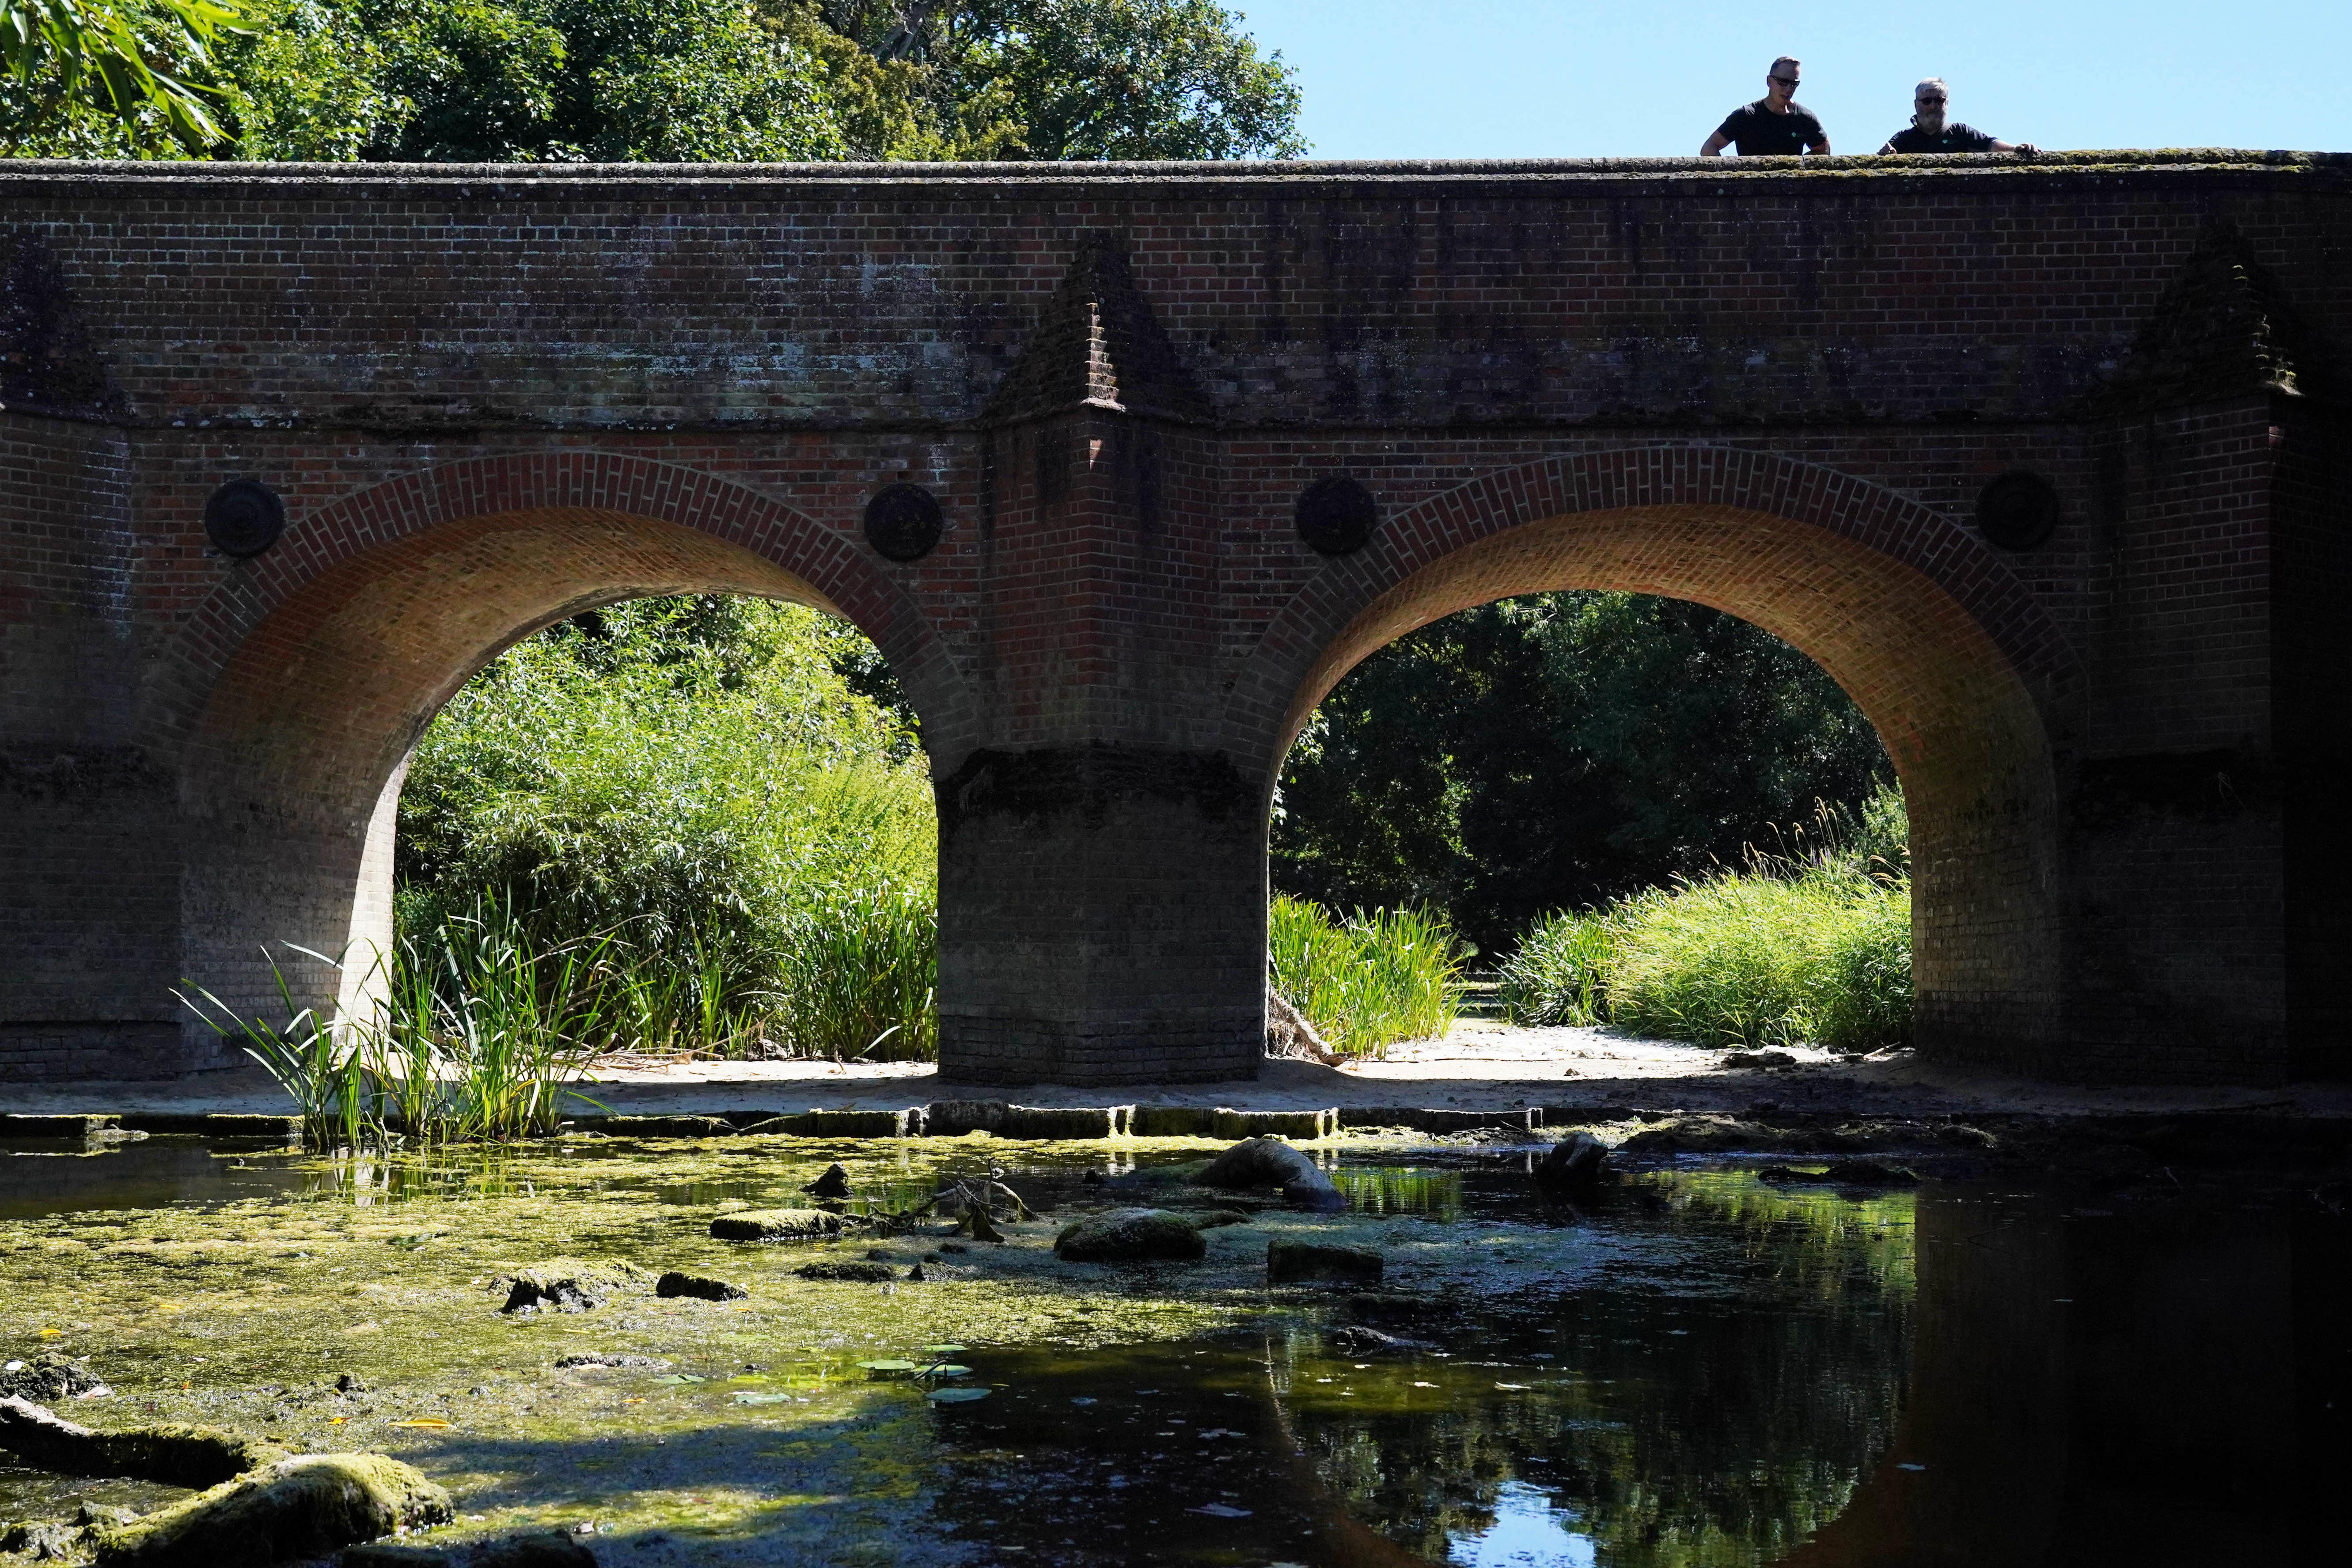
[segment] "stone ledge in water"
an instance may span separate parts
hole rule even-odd
[[[844,1227],[841,1215],[817,1209],[774,1209],[771,1210],[747,1210],[717,1215],[710,1223],[709,1233],[716,1239],[757,1242],[793,1241],[839,1237]]]
[[[336,1454],[291,1457],[198,1494],[124,1526],[93,1531],[100,1568],[263,1568],[268,1564],[324,1555],[357,1542],[446,1521],[452,1514],[447,1493],[405,1463],[380,1455]]]
[[[1843,1160],[1831,1163],[1825,1170],[1817,1173],[1777,1165],[1761,1168],[1757,1174],[1764,1182],[1786,1184],[1828,1184],[1864,1187],[1891,1187],[1917,1185],[1919,1177],[1906,1167],[1873,1160]]]
[[[1206,1256],[1206,1243],[1199,1229],[1184,1216],[1160,1209],[1116,1210],[1074,1222],[1059,1232],[1055,1244],[1055,1256],[1068,1261],[1089,1262],[1149,1261],[1194,1261]]]
[[[120,1119],[122,1128],[156,1134],[192,1134],[221,1138],[264,1138],[292,1141],[300,1139],[302,1129],[300,1117],[251,1113],[147,1112],[125,1112]]]
[[[1266,1261],[1267,1284],[1330,1283],[1351,1285],[1379,1285],[1384,1273],[1384,1260],[1381,1253],[1365,1249],[1276,1238],[1269,1242]]]
[[[1125,1131],[1130,1108],[1125,1106],[1087,1108],[1032,1107],[994,1100],[935,1101],[924,1107],[920,1124],[927,1137],[958,1137],[979,1131],[1000,1137],[1021,1140],[1103,1140]]]
[[[499,1277],[510,1292],[501,1312],[523,1313],[547,1310],[574,1313],[597,1308],[619,1291],[645,1287],[646,1271],[625,1261],[585,1261],[560,1258]]]
[[[187,1487],[212,1487],[286,1457],[286,1449],[228,1431],[199,1426],[162,1425],[100,1433],[65,1420],[39,1405],[12,1397],[0,1399],[0,1445],[29,1467],[70,1475],[127,1478]]]
[[[896,1269],[888,1263],[857,1260],[818,1260],[801,1266],[794,1270],[795,1276],[813,1280],[845,1282],[885,1282],[898,1278]]]
[[[105,1387],[104,1382],[81,1363],[53,1350],[37,1352],[29,1361],[12,1361],[0,1369],[0,1397],[42,1402],[70,1397]]]
[[[655,1294],[660,1298],[687,1298],[715,1301],[744,1300],[750,1294],[743,1287],[713,1278],[692,1275],[674,1270],[663,1273],[656,1281]]]

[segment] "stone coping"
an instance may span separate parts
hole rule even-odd
[[[367,188],[548,189],[571,194],[583,187],[659,193],[688,187],[773,191],[854,186],[990,191],[1097,187],[1133,196],[1158,187],[1192,195],[1205,188],[1326,187],[1334,192],[1402,184],[1541,185],[1554,184],[1648,182],[1674,185],[1832,177],[1984,179],[2147,176],[2322,177],[2332,186],[2352,177],[2352,153],[2216,148],[2071,150],[2026,158],[2005,153],[1701,159],[1696,157],[1473,160],[802,163],[457,164],[8,160],[0,164],[0,191],[118,186],[315,188],[339,196]]]

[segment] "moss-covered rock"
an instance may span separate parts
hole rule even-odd
[[[717,1215],[710,1223],[709,1233],[716,1239],[754,1242],[779,1242],[835,1237],[843,1232],[843,1220],[839,1215],[818,1209],[773,1209],[770,1210],[748,1210]]]
[[[896,1269],[888,1263],[863,1260],[823,1259],[801,1266],[793,1271],[800,1278],[816,1280],[856,1282],[880,1282],[898,1278]]]
[[[0,1396],[45,1403],[77,1395],[103,1386],[103,1381],[85,1364],[55,1351],[43,1351],[26,1360],[12,1361],[0,1367]]]
[[[1352,1247],[1277,1238],[1268,1244],[1266,1273],[1268,1284],[1331,1283],[1351,1285],[1379,1285],[1384,1273],[1384,1259],[1380,1252]]]
[[[447,1493],[408,1465],[380,1455],[336,1454],[291,1457],[198,1494],[126,1525],[93,1531],[97,1563],[103,1568],[250,1568],[326,1554],[354,1543],[445,1521],[452,1515]]]
[[[16,1398],[0,1399],[0,1445],[29,1467],[71,1475],[121,1477],[196,1488],[211,1487],[286,1457],[285,1449],[229,1431],[201,1426],[160,1425],[101,1433],[66,1420],[41,1406]]]
[[[1205,1256],[1206,1244],[1199,1229],[1183,1215],[1159,1209],[1126,1209],[1087,1217],[1066,1226],[1056,1237],[1055,1255],[1070,1262],[1196,1261]]]
[[[502,1312],[521,1313],[545,1310],[573,1312],[595,1309],[618,1292],[644,1288],[646,1271],[620,1260],[586,1261],[561,1258],[502,1276],[509,1292]]]
[[[1574,1132],[1551,1146],[1535,1166],[1534,1178],[1538,1185],[1552,1191],[1573,1191],[1592,1187],[1600,1182],[1610,1152],[1607,1146],[1587,1132]]]
[[[673,1270],[661,1275],[656,1284],[656,1296],[662,1298],[688,1298],[716,1301],[744,1300],[750,1294],[743,1287],[725,1280]]]
[[[1313,1160],[1289,1144],[1274,1137],[1254,1137],[1234,1145],[1208,1163],[1193,1180],[1199,1185],[1236,1190],[1272,1186],[1280,1188],[1286,1201],[1319,1208],[1345,1208],[1348,1201]]]

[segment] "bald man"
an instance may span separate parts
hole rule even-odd
[[[1910,154],[1993,152],[2034,156],[2040,150],[2032,143],[2008,143],[1967,125],[1948,121],[1948,89],[1942,79],[1930,78],[1919,82],[1915,89],[1915,114],[1912,125],[1897,132],[1880,149],[1881,154]]]
[[[1768,69],[1766,97],[1733,111],[1700,148],[1700,157],[1718,157],[1727,146],[1736,146],[1739,156],[1791,155],[1809,151],[1827,155],[1832,148],[1820,121],[1792,100],[1801,80],[1801,63],[1792,57],[1780,57]]]

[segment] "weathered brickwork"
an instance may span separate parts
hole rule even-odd
[[[168,994],[184,974],[258,1007],[272,989],[258,943],[383,942],[396,792],[415,738],[467,676],[519,636],[588,606],[649,592],[755,592],[838,610],[876,638],[920,710],[941,804],[942,1039],[954,1071],[1002,1082],[1224,1077],[1252,1071],[1261,1031],[1265,795],[1297,724],[1349,667],[1404,629],[1495,596],[1574,585],[1692,597],[1751,619],[1820,659],[1887,740],[1914,810],[1920,1039],[1929,1052],[2090,1079],[2262,1079],[2343,1071],[2347,1010],[2328,973],[2352,928],[2336,879],[2347,728],[2335,644],[2348,569],[2342,346],[2352,340],[2352,171],[2338,161],[2206,153],[2151,161],[1364,166],[693,170],[171,168],[17,163],[0,173],[0,245],[40,241],[92,358],[54,373],[74,393],[0,413],[0,1075],[184,1072],[225,1059]],[[284,537],[242,562],[208,548],[205,500],[227,479],[260,479],[286,500]],[[1360,553],[1317,555],[1292,524],[1300,491],[1336,474],[1369,489],[1381,521]],[[2021,468],[2055,491],[2055,531],[2028,549],[1993,548],[1974,524],[1984,484]],[[901,480],[939,499],[945,536],[916,562],[885,560],[861,531],[865,502]]]

